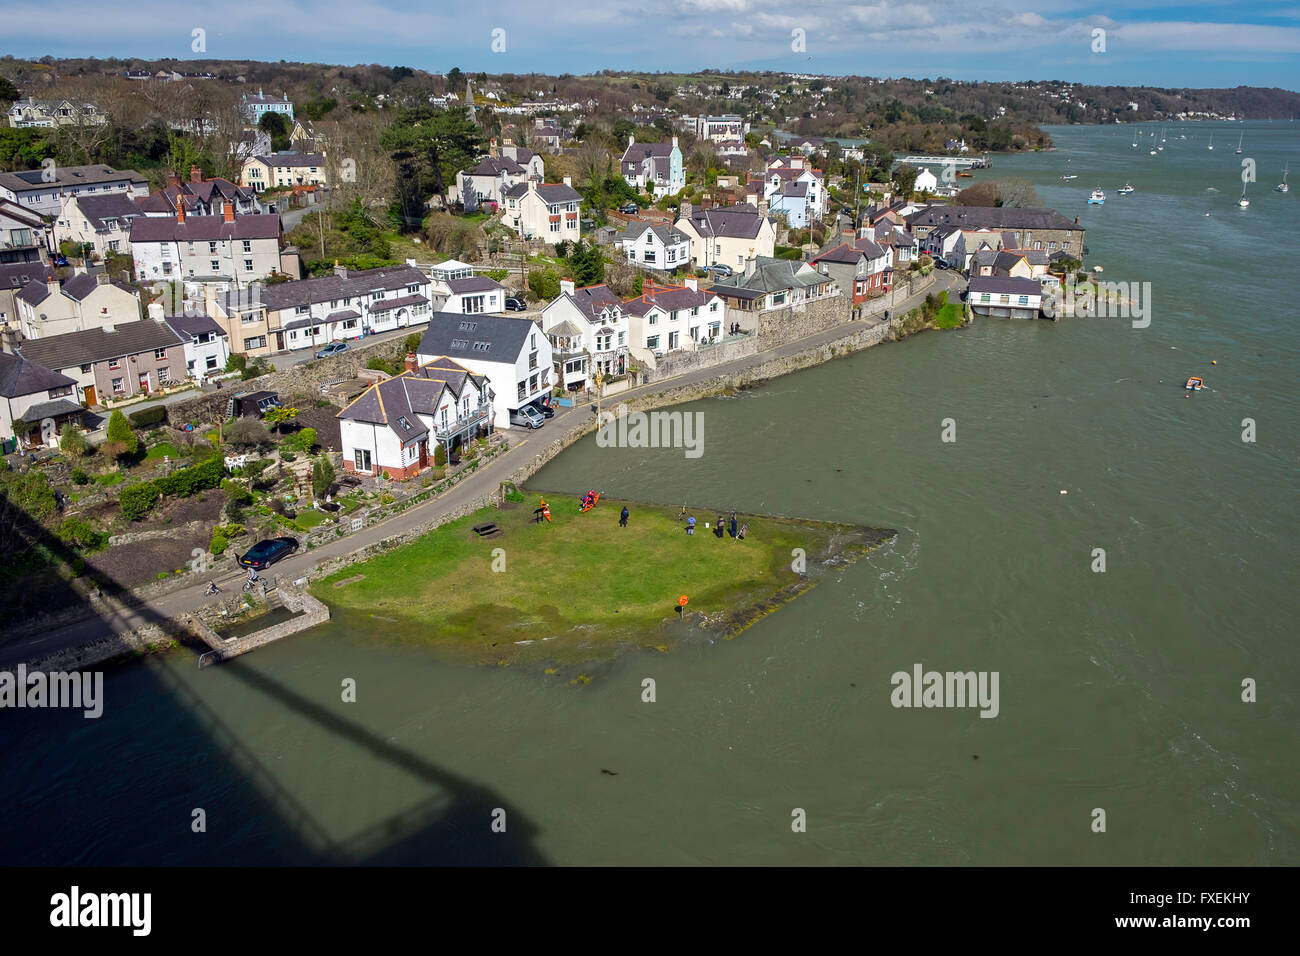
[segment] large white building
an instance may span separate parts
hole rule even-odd
[[[552,346],[557,375],[566,390],[582,389],[591,374],[597,372],[606,375],[620,374],[625,371],[629,347],[629,328],[627,315],[619,298],[604,284],[576,288],[572,280],[564,279],[561,283],[561,295],[543,308],[541,316],[542,327]]]
[[[540,327],[531,319],[492,315],[473,316],[437,313],[432,318],[417,352],[417,360],[420,365],[442,358],[449,358],[474,373],[487,377],[492,393],[493,425],[509,429],[511,411],[533,403],[550,393],[552,386],[552,352],[550,343]]]
[[[727,311],[725,301],[713,292],[699,289],[697,279],[686,278],[684,286],[663,286],[647,279],[641,296],[623,303],[623,311],[628,316],[630,352],[653,369],[657,359],[670,352],[697,350],[700,345],[720,341],[726,333]]]
[[[775,229],[768,217],[755,205],[746,204],[726,207],[696,208],[689,203],[681,203],[676,229],[690,238],[691,263],[698,268],[705,268],[715,265],[725,265],[734,270],[743,269],[748,258],[774,256]]]
[[[143,282],[184,281],[192,292],[199,283],[216,283],[229,287],[266,279],[281,270],[281,221],[277,214],[255,214],[235,217],[233,207],[227,204],[222,217],[209,215],[187,217],[183,202],[174,217],[137,217],[131,222],[130,243],[138,278]]]
[[[639,190],[648,190],[657,198],[675,194],[685,188],[686,180],[682,153],[676,136],[672,137],[671,143],[636,143],[634,136],[629,136],[629,143],[621,159],[621,172],[628,185]]]
[[[106,165],[74,166],[56,166],[52,162],[45,168],[0,174],[0,197],[18,204],[22,208],[53,219],[60,211],[63,195],[103,195],[119,193],[142,198],[148,195],[148,183],[144,176],[132,170],[116,170]]]
[[[562,184],[538,184],[533,178],[505,190],[506,205],[502,222],[523,238],[540,239],[553,245],[562,241],[575,242],[581,237],[580,205],[582,196],[572,187],[568,176]]]

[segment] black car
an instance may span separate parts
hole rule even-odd
[[[552,405],[550,395],[534,401],[533,406],[547,419],[554,417],[555,411]]]
[[[527,307],[525,303],[521,298],[513,297],[507,297],[505,300],[505,309],[508,311],[525,311]]]
[[[634,203],[628,203],[620,208],[620,212],[626,215],[637,215],[639,212],[639,207]]]
[[[67,257],[61,254],[53,254],[51,257],[51,264],[57,267],[67,267],[69,264]]]
[[[265,539],[258,542],[254,545],[242,556],[238,560],[239,566],[248,567],[260,570],[268,567],[283,558],[288,556],[297,550],[299,546],[297,539],[288,536],[271,539]]]

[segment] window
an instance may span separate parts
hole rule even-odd
[[[217,249],[218,243],[214,241],[209,241],[209,252],[211,256],[217,254]]]
[[[550,223],[550,231],[553,233],[558,233],[560,230],[560,225],[561,225],[559,221],[555,221]]]
[[[250,258],[246,258],[244,261],[244,270],[250,272],[254,270],[254,260]]]
[[[623,346],[625,343],[625,332],[619,331],[617,341],[619,346]]]
[[[527,392],[527,384],[524,380],[517,383],[517,399],[522,400],[526,398]]]
[[[121,366],[120,359],[111,359],[108,364],[108,368],[111,370],[120,370]]]
[[[206,357],[206,370],[211,371],[217,369],[218,365],[218,359],[216,355],[210,355]]]
[[[242,251],[245,253],[251,253],[252,251],[251,240],[243,240],[242,245]]]
[[[210,260],[211,269],[212,273],[216,274],[220,270],[220,265],[219,260],[215,259]]]
[[[412,427],[408,419],[403,416],[398,416],[398,426],[405,430],[410,430]]]
[[[485,311],[485,295],[477,295],[475,296],[466,296],[462,298],[462,312],[468,314],[477,314]]]
[[[154,356],[155,360],[166,360],[166,348],[159,348],[154,350]]]
[[[342,324],[342,330],[351,330],[357,328],[358,319],[347,319]]]
[[[81,373],[86,374],[92,372],[92,366],[87,364],[88,365],[81,365],[80,368]]]
[[[125,390],[123,378],[112,378],[111,383],[112,391],[116,394],[124,393]]]
[[[48,397],[52,399],[71,395],[73,390],[72,386],[65,386],[63,387],[55,388],[48,390]]]
[[[670,331],[668,338],[668,347],[675,350],[678,346],[678,341],[679,333],[676,331]]]
[[[646,346],[648,349],[655,350],[659,349],[659,336],[657,335],[647,337]]]
[[[166,366],[158,368],[158,379],[160,386],[168,384],[171,382],[170,368]]]
[[[165,275],[171,275],[173,270],[172,269],[172,263],[164,261],[162,264],[162,273]]]
[[[264,347],[266,341],[265,336],[257,336],[244,339],[244,347],[245,351],[256,349]]]
[[[658,319],[658,313],[654,311],[650,311],[648,318],[648,324],[652,326],[657,325]]]
[[[534,374],[530,377],[529,382],[529,389],[530,393],[536,391],[538,386],[538,376]]]
[[[537,368],[537,364],[538,352],[534,351],[530,353],[528,363],[528,368],[532,370]]]
[[[644,252],[644,261],[648,263],[654,263],[656,260],[656,254],[654,249],[646,249]]]
[[[354,466],[356,471],[369,472],[372,470],[371,457],[370,451],[366,449],[354,449]]]
[[[1019,298],[1019,304],[1023,306],[1028,305],[1028,295],[1021,295]]]
[[[469,347],[469,340],[465,339],[453,339],[450,343],[450,349],[465,349]]]
[[[473,345],[473,349],[479,351],[486,351],[490,350],[491,346],[489,342],[479,341],[475,341]]]
[[[472,331],[476,328],[477,324],[476,322],[462,321],[459,326],[459,331]]]
[[[536,337],[536,333],[530,333],[530,348],[535,349],[537,346]]]

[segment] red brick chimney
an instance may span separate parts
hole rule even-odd
[[[178,195],[176,208],[177,212],[177,223],[185,223],[185,218],[183,197]]]
[[[412,352],[408,352],[405,356],[405,370],[409,372],[413,372],[417,370],[418,366],[418,362],[416,354]]]
[[[190,183],[199,183],[203,181],[203,173],[200,167],[192,165],[190,171]]]
[[[235,222],[234,210],[234,206],[232,202],[226,201],[223,205],[224,222],[231,223]]]
[[[169,170],[168,177],[168,181],[169,187],[175,188],[179,188],[180,184],[180,179],[175,170]]]

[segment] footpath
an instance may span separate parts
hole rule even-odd
[[[512,428],[510,448],[442,494],[309,551],[302,551],[276,564],[272,573],[281,582],[294,582],[319,576],[347,564],[349,558],[418,528],[423,532],[487,504],[503,483],[533,471],[594,426],[595,416],[592,404],[560,409],[541,429],[522,433],[517,441]],[[69,652],[82,646],[106,644],[105,639],[151,625],[161,625],[193,612],[214,599],[206,594],[207,578],[191,587],[146,600],[131,595],[101,599],[92,616],[0,645],[0,669]],[[687,401],[691,387],[700,388],[699,398],[720,380],[742,376],[748,371],[875,329],[886,332],[882,308],[860,319],[744,357],[630,389],[602,402],[608,408],[667,392],[682,393]],[[921,304],[927,294],[958,289],[960,281],[950,273],[941,271],[931,285],[891,307],[891,322]],[[244,574],[229,572],[215,579],[227,596],[239,591]],[[80,667],[112,655],[105,652],[78,663]],[[130,648],[118,645],[117,654]]]

